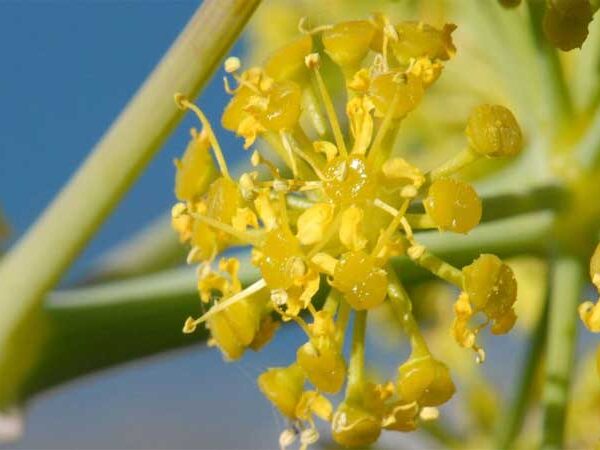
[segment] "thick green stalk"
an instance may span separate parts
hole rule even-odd
[[[570,381],[573,369],[577,330],[577,306],[581,300],[584,277],[584,269],[578,259],[570,255],[558,255],[553,268],[549,310],[549,322],[548,326],[545,375],[542,400],[543,408],[543,435],[542,450],[559,450],[565,448],[564,436],[567,406],[569,395]]]
[[[540,367],[546,340],[548,320],[548,307],[549,299],[546,298],[543,311],[539,318],[534,331],[529,340],[529,346],[524,356],[521,369],[517,379],[517,383],[514,396],[509,403],[505,406],[503,414],[496,428],[496,449],[501,450],[513,448],[513,444],[520,432],[528,409],[532,399],[532,387],[536,373]]]
[[[18,372],[26,371],[38,344],[36,339],[18,343],[15,337],[34,332],[29,321],[38,314],[43,295],[56,284],[62,275],[122,197],[182,117],[183,112],[177,109],[172,98],[174,92],[180,92],[194,98],[212,74],[258,4],[260,0],[206,0],[194,15],[153,72],[65,187],[32,227],[3,260],[0,266],[0,371],[11,369],[12,375],[0,385],[0,406],[10,400],[10,383],[20,376]],[[19,354],[21,369],[15,368],[14,361]]]
[[[583,167],[590,169],[597,168],[600,164],[600,107],[598,107],[585,133],[575,148],[574,153]]]

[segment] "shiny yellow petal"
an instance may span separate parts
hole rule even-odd
[[[306,245],[311,245],[321,241],[333,219],[334,211],[334,206],[328,203],[318,203],[303,212],[298,219],[297,224],[298,231],[297,236],[301,244]]]
[[[350,206],[342,213],[341,224],[340,223],[339,237],[340,241],[349,249],[355,251],[362,250],[367,245],[367,240],[362,231],[362,225],[364,214],[362,209],[356,206]]]

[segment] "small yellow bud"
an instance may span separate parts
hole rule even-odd
[[[489,157],[500,157],[515,156],[521,152],[523,146],[521,129],[512,112],[504,106],[484,104],[475,108],[471,113],[469,117],[466,132],[471,148],[479,154]]]
[[[411,358],[399,367],[398,389],[398,393],[402,401],[409,403],[416,401],[422,406],[437,406],[446,402],[451,398],[455,391],[454,383],[452,381],[448,367],[444,364],[434,359],[430,356]]]
[[[475,190],[468,183],[447,178],[442,178],[434,181],[429,189],[428,194],[423,203],[427,213],[436,224],[440,230],[445,230],[460,233],[467,233],[472,229],[480,222],[482,213],[482,206],[481,201]]]
[[[371,309],[381,304],[384,300],[387,294],[387,273],[376,265],[376,259],[372,256],[362,251],[353,251],[344,254],[336,266],[333,279],[333,286],[345,294],[345,299],[354,309],[359,310]]]
[[[346,158],[339,157],[328,163],[323,172],[324,176],[326,180],[323,186],[324,191],[329,200],[341,206],[361,203],[373,199],[377,188],[377,180],[373,173],[370,165],[364,157],[360,156],[354,156]]]
[[[295,280],[293,270],[294,263],[298,258],[302,258],[303,254],[298,239],[291,233],[287,227],[278,227],[267,233],[265,241],[261,251],[264,256],[259,263],[259,267],[268,287],[273,290],[276,289],[286,289],[292,286]]]

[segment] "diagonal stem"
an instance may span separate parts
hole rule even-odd
[[[33,352],[33,348],[25,350],[14,339],[26,325],[29,316],[38,313],[44,293],[53,287],[123,196],[182,117],[183,112],[176,107],[172,99],[173,92],[181,92],[191,98],[196,96],[215,70],[223,56],[237,38],[246,22],[258,4],[260,0],[206,0],[198,10],[158,65],[83,164],[33,226],[2,261],[0,268],[0,373],[9,366],[16,353]],[[0,384],[0,404],[7,402],[8,380]]]

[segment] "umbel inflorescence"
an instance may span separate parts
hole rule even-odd
[[[451,398],[455,390],[449,369],[429,348],[413,316],[411,300],[391,262],[401,255],[460,289],[451,333],[459,345],[475,350],[479,362],[486,357],[477,336],[487,324],[494,335],[508,332],[515,323],[516,282],[511,269],[493,254],[483,254],[461,270],[440,259],[417,241],[414,230],[437,229],[441,232],[468,233],[481,219],[483,204],[471,185],[454,177],[457,172],[481,158],[515,157],[523,145],[520,127],[509,109],[498,105],[479,105],[466,120],[465,148],[441,166],[425,172],[391,151],[404,118],[414,110],[455,53],[451,23],[440,29],[418,22],[390,23],[386,16],[376,15],[370,19],[308,29],[301,21],[301,37],[272,54],[263,66],[242,70],[238,58],[229,58],[224,65],[234,82],[226,80],[226,90],[233,96],[222,116],[222,125],[243,138],[247,150],[260,138],[269,145],[270,153],[253,150],[250,160],[255,169],[233,179],[216,138],[202,111],[183,96],[176,95],[177,106],[196,112],[203,127],[200,133],[192,129],[192,139],[177,167],[175,193],[179,201],[172,209],[172,223],[183,241],[191,246],[187,262],[198,265],[198,290],[207,312],[199,318],[186,320],[183,332],[192,333],[201,322],[209,328],[212,341],[229,360],[239,359],[247,348],[258,350],[272,338],[281,320],[297,322],[307,336],[290,366],[270,368],[257,379],[261,391],[292,424],[281,434],[281,446],[289,445],[299,433],[302,448],[318,438],[314,416],[330,422],[333,438],[344,446],[364,446],[376,441],[382,430],[411,431],[422,421],[437,417],[437,408]],[[364,344],[368,312],[389,301],[410,341],[411,352],[390,382],[374,383],[366,376]],[[238,277],[239,260],[216,257],[231,246],[252,246],[252,264],[258,267],[262,278],[244,289]],[[321,74],[322,66],[334,63],[341,70],[344,86],[336,85]],[[345,117],[338,117],[332,97],[346,91]],[[345,399],[335,407],[325,395],[338,393],[345,386]],[[352,338],[349,356],[344,355],[344,340]],[[326,295],[324,302],[315,301],[323,291]],[[347,330],[353,314],[353,332]]]

